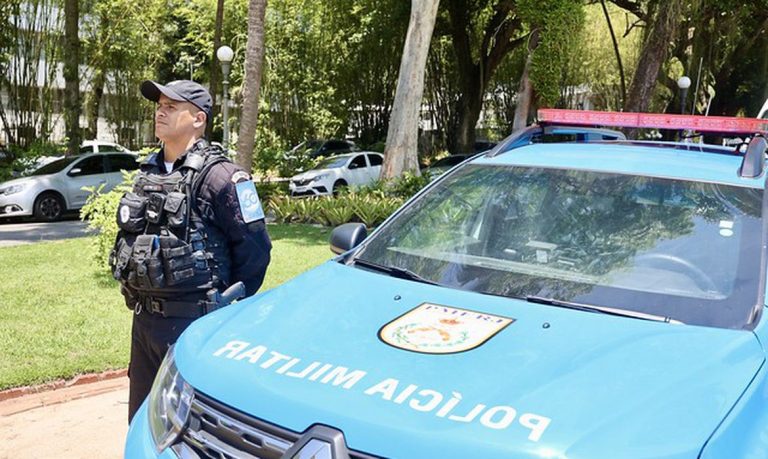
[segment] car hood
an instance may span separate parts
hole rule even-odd
[[[28,184],[33,183],[39,180],[39,175],[34,177],[23,177],[10,180],[0,183],[0,189],[6,188],[15,185]]]
[[[313,178],[317,176],[330,171],[330,169],[313,169],[291,177],[291,180],[295,181],[308,180]]]
[[[197,390],[249,414],[300,433],[316,422],[343,430],[349,448],[387,457],[430,457],[453,458],[480,457],[585,457],[660,458],[695,457],[763,364],[763,351],[752,332],[661,323],[569,310],[406,281],[330,261],[273,290],[255,296],[196,321],[183,335],[175,351],[179,371]],[[482,338],[479,346],[448,354],[419,353],[390,346],[379,337],[383,326],[404,315],[397,323],[411,327],[408,312],[426,303],[481,312],[473,318],[481,319],[490,314],[508,319],[495,336]]]

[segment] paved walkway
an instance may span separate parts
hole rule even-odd
[[[128,427],[127,422],[128,378],[124,377],[28,395],[0,402],[0,459],[53,458],[121,458]]]
[[[65,239],[87,236],[94,233],[87,230],[87,224],[81,221],[75,220],[45,223],[35,222],[13,223],[6,223],[0,224],[0,247],[4,247],[45,241]]]

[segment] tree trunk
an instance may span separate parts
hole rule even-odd
[[[647,33],[645,43],[642,50],[625,104],[624,109],[628,112],[644,112],[648,110],[657,81],[660,69],[667,56],[669,47],[675,36],[681,9],[681,0],[670,0],[660,6]]]
[[[67,149],[68,154],[76,154],[79,150],[81,135],[79,125],[80,109],[79,76],[80,46],[78,33],[79,13],[79,0],[65,0],[64,6],[65,18],[64,56],[64,76],[65,82],[64,105],[65,130],[68,138]]]
[[[469,0],[449,0],[447,4],[450,32],[456,59],[461,94],[457,103],[457,112],[456,136],[449,140],[449,147],[456,153],[468,153],[474,150],[475,128],[479,119],[487,86],[494,73],[506,55],[518,45],[522,43],[524,37],[514,38],[521,31],[521,21],[514,13],[515,1],[495,1],[491,11],[483,10],[483,14],[493,12],[480,37],[479,52],[473,51],[476,47],[472,45],[472,40],[477,37],[471,25],[471,14],[481,14],[475,3]]]
[[[405,172],[411,172],[419,176],[418,157],[418,131],[424,84],[424,76],[427,58],[436,18],[439,0],[411,0],[410,18],[400,67],[397,88],[390,118],[384,155],[385,157],[381,173],[382,179],[390,179],[400,176]]]
[[[451,152],[457,154],[473,152],[476,135],[476,126],[482,109],[483,95],[485,94],[486,82],[481,76],[481,69],[479,65],[472,65],[469,71],[460,75],[459,78],[461,82],[461,93],[457,102],[458,108],[457,112],[458,118],[455,141],[451,146]]]
[[[94,70],[94,74],[92,86],[92,94],[87,106],[88,134],[92,139],[96,139],[98,136],[98,122],[100,107],[105,85],[105,76],[103,68],[98,68]]]
[[[213,43],[213,49],[211,58],[210,79],[210,92],[212,99],[212,118],[209,122],[206,129],[206,135],[210,140],[213,127],[213,120],[218,115],[219,111],[216,104],[217,94],[220,84],[220,63],[217,57],[217,51],[221,45],[224,7],[224,0],[217,0],[217,5],[215,21],[215,25]]]
[[[2,98],[0,96],[0,121],[3,125],[3,129],[5,133],[6,137],[7,144],[15,144],[16,142],[15,137],[8,120],[6,116],[5,110],[6,110],[2,102]]]
[[[245,73],[243,81],[243,95],[238,142],[237,163],[247,171],[251,171],[253,167],[253,152],[258,116],[258,105],[264,53],[264,23],[267,0],[249,0],[248,17],[248,33],[245,58]]]
[[[527,124],[533,97],[533,90],[530,78],[530,70],[534,53],[539,41],[539,34],[538,30],[534,30],[531,35],[528,49],[528,53],[519,85],[517,102],[515,108],[515,112],[513,120],[513,132],[525,128]]]

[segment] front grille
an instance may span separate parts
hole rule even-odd
[[[179,441],[171,447],[181,459],[280,459],[289,448],[300,438],[301,434],[275,425],[238,411],[199,392],[195,392],[188,425]],[[349,450],[349,458],[354,459],[374,459],[377,457]]]
[[[316,196],[318,194],[311,190],[307,190],[309,191],[297,192],[295,191],[291,193],[291,196],[295,197]],[[319,187],[323,189],[324,192],[324,187]]]
[[[312,184],[313,179],[307,179],[305,180],[293,180],[294,185],[297,186],[302,186],[309,185],[311,182]]]

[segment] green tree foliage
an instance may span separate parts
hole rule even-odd
[[[568,74],[567,83],[561,89],[561,102],[559,106],[578,106],[577,94],[573,94],[575,90],[591,89],[590,101],[596,109],[603,110],[620,111],[623,106],[624,95],[622,94],[619,70],[614,51],[611,45],[612,39],[600,4],[592,4],[584,7],[584,25],[576,38],[578,45],[573,47],[564,71]],[[623,10],[608,1],[606,7],[615,32],[626,78],[631,77],[635,69],[642,37],[639,29],[631,27],[635,19]]]
[[[598,0],[442,0],[427,65],[419,149],[433,154],[448,147],[457,152],[462,123],[472,128],[481,119],[479,137],[496,139],[509,133],[527,52],[528,33],[538,29],[541,41],[533,56],[531,75],[536,105],[573,106],[589,92],[592,107],[617,110],[624,106],[618,68],[610,34]],[[401,0],[270,0],[266,15],[266,46],[255,154],[257,170],[273,169],[283,150],[309,138],[353,136],[363,147],[385,140],[411,5]],[[81,77],[89,136],[116,134],[120,142],[134,147],[151,138],[151,106],[138,95],[138,85],[145,77],[165,81],[191,77],[221,93],[220,83],[211,80],[217,0],[80,0]],[[685,73],[695,82],[688,94],[688,107],[718,115],[754,114],[768,95],[768,0],[605,0],[629,87],[639,60],[654,32],[655,19],[669,17],[670,4],[679,5],[674,39],[659,46],[667,53],[649,82],[649,111],[676,111],[680,107],[675,79]],[[9,142],[27,147],[34,139],[49,139],[61,114],[61,90],[53,84],[63,57],[63,0],[5,0],[0,3],[0,90],[5,94],[0,103],[0,123]],[[230,80],[234,105],[241,104],[247,0],[224,0],[222,41],[236,50]],[[96,133],[98,113],[110,122],[109,133]],[[213,140],[221,139],[221,116],[214,120]],[[231,110],[231,132],[237,132],[239,113]],[[701,62],[701,77],[698,92],[695,88]]]
[[[520,18],[531,27],[540,30],[540,40],[533,57],[531,77],[534,89],[538,95],[540,105],[551,107],[556,105],[560,99],[561,91],[564,81],[564,73],[569,56],[573,54],[579,44],[577,40],[584,20],[584,13],[581,0],[521,0],[518,4]]]
[[[695,87],[691,88],[688,106],[695,102],[700,113],[706,110],[710,92],[714,93],[710,110],[710,114],[725,115],[741,114],[754,117],[768,94],[768,0],[756,0],[748,2],[737,0],[720,0],[712,1],[696,0],[687,3],[682,27],[684,32],[676,42],[673,52],[673,59],[680,62],[683,72],[692,78],[695,86],[701,65],[701,75],[698,94]],[[671,91],[677,92],[674,79],[666,78],[660,81]]]
[[[104,114],[119,142],[132,147],[140,146],[144,132],[137,132],[136,128],[150,118],[150,106],[139,95],[137,90],[142,80],[154,78],[156,69],[163,57],[163,35],[167,30],[162,25],[168,14],[164,3],[159,0],[145,0],[140,6],[131,0],[95,0],[90,11],[84,17],[83,29],[85,54],[89,72],[86,76],[88,83],[87,107],[90,135],[94,137],[98,134],[95,122],[99,112]]]
[[[8,102],[2,119],[6,133],[10,141],[26,146],[36,139],[49,137],[53,128],[54,104],[56,93],[53,83],[61,50],[60,42],[63,32],[62,3],[58,0],[11,0],[4,3],[2,11],[7,21],[4,28],[5,36],[1,53],[7,63],[0,77],[0,89],[8,95]]]

